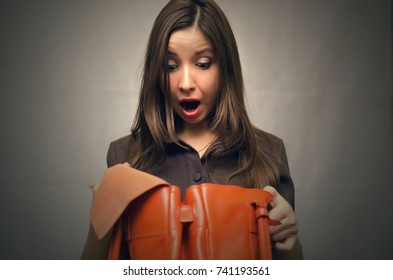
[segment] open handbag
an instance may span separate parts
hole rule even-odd
[[[182,202],[179,188],[171,185],[160,178],[124,165],[118,165],[107,170],[103,180],[95,193],[91,210],[91,223],[98,237],[101,238],[113,227],[112,239],[108,259],[128,258],[133,259],[150,259],[157,260],[170,259],[174,260],[179,259],[272,259],[272,254],[268,224],[278,224],[268,218],[267,205],[271,198],[268,192],[258,189],[252,189],[235,186],[212,184],[208,183],[189,187]]]

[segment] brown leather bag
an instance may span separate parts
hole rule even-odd
[[[208,184],[201,184],[203,185],[194,186],[187,189],[184,202],[187,206],[192,208],[194,215],[194,220],[189,223],[185,232],[186,240],[183,241],[184,246],[184,252],[186,259],[271,259],[270,235],[268,227],[268,217],[267,204],[270,200],[270,194],[265,191],[257,189],[251,189],[235,186]]]
[[[112,241],[108,259],[119,259],[125,243],[130,259],[272,259],[271,251],[267,205],[271,198],[269,193],[263,190],[216,184],[203,184],[187,188],[183,203],[180,199],[180,189],[167,183],[161,179],[128,167],[105,177],[116,177],[105,179],[96,193],[91,212],[91,220],[98,237],[102,238],[114,223]],[[116,213],[113,215],[107,214],[103,217],[103,212]],[[142,186],[146,181],[144,193]],[[101,207],[104,202],[106,207]]]

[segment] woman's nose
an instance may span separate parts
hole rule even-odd
[[[194,88],[195,90],[195,83],[191,67],[187,66],[183,66],[181,70],[181,75],[179,83],[179,89],[183,91],[192,91]]]

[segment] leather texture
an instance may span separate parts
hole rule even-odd
[[[124,246],[130,259],[151,259],[155,260],[176,259],[272,259],[267,205],[271,198],[270,193],[257,189],[251,189],[235,186],[212,184],[204,184],[188,187],[183,203],[180,198],[180,189],[155,176],[142,172],[125,165],[117,165],[106,171],[102,182],[94,192],[93,204],[90,213],[92,226],[99,239],[103,238],[109,231],[113,227],[111,244],[108,259],[117,259],[122,258]]]

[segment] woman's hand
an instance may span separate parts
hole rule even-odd
[[[269,203],[272,208],[269,212],[269,218],[275,220],[280,221],[281,224],[272,226],[269,227],[271,238],[275,245],[275,249],[280,252],[286,252],[290,251],[299,243],[298,238],[298,228],[296,219],[295,214],[291,206],[288,201],[278,193],[276,189],[270,186],[268,186],[263,189],[269,192],[272,196],[271,202]]]

